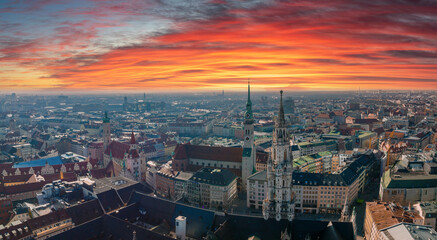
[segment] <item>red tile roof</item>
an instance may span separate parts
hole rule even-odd
[[[4,191],[6,195],[21,193],[34,191],[41,190],[44,185],[51,182],[41,181],[43,182],[39,182],[24,184],[12,186],[6,186],[4,187]]]
[[[129,151],[130,147],[130,145],[128,144],[115,141],[112,141],[108,147],[105,151],[106,156],[107,155],[110,155],[111,151],[113,157],[118,159],[122,159],[124,158],[124,154]]]
[[[24,182],[27,182],[32,175],[33,174],[22,174],[24,175],[20,175],[4,176],[3,178],[3,182],[6,183]]]
[[[238,162],[242,162],[242,154],[243,150],[242,148],[220,147],[205,146],[186,144],[181,144],[176,147],[175,152],[175,159],[180,160],[189,158],[210,160],[219,161]]]

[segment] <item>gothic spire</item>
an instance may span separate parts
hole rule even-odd
[[[247,103],[249,104],[250,103],[251,105],[250,94],[250,78],[248,81],[248,98]]]
[[[276,123],[276,127],[285,127],[285,121],[283,105],[283,92],[281,89],[280,94],[280,104],[279,108],[278,117]]]
[[[133,130],[132,128],[132,130],[130,144],[136,144],[136,141],[135,136]]]
[[[253,119],[252,104],[250,97],[250,79],[248,82],[248,96],[246,106],[246,111],[244,119],[246,119],[243,121],[247,124],[249,124],[253,123]]]

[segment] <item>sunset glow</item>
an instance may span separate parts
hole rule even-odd
[[[251,78],[254,91],[285,89],[293,91],[310,90],[347,90],[410,89],[437,90],[437,4],[430,2],[409,3],[404,1],[278,1],[249,0],[219,1],[186,0],[77,1],[46,0],[42,1],[1,1],[0,9],[0,90],[52,90],[165,91],[211,91],[224,89],[245,90],[247,79]]]

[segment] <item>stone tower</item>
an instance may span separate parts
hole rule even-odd
[[[255,165],[256,151],[254,143],[254,122],[252,108],[252,103],[250,99],[250,82],[248,85],[248,97],[246,105],[246,110],[244,118],[244,127],[243,125],[244,135],[243,153],[242,160],[242,183],[243,189],[246,189],[247,178],[255,172]]]
[[[292,184],[293,162],[290,146],[290,139],[287,131],[284,113],[282,97],[283,92],[281,89],[280,105],[278,115],[275,124],[275,128],[273,134],[273,139],[272,150],[269,156],[267,167],[267,196],[263,203],[263,215],[266,220],[269,218],[274,217],[278,222],[282,219],[288,219],[290,222],[294,217],[294,202],[292,196]]]

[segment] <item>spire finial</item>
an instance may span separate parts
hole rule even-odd
[[[248,97],[246,105],[245,122],[246,123],[253,123],[253,117],[252,108],[252,104],[250,98],[250,79],[248,79]]]
[[[136,142],[134,132],[132,127],[131,139],[130,142],[132,144],[136,144]]]
[[[278,117],[276,125],[278,127],[284,127],[285,125],[285,121],[283,105],[283,90],[280,90],[280,104],[279,108]]]
[[[248,80],[248,102],[250,102],[250,77]]]

